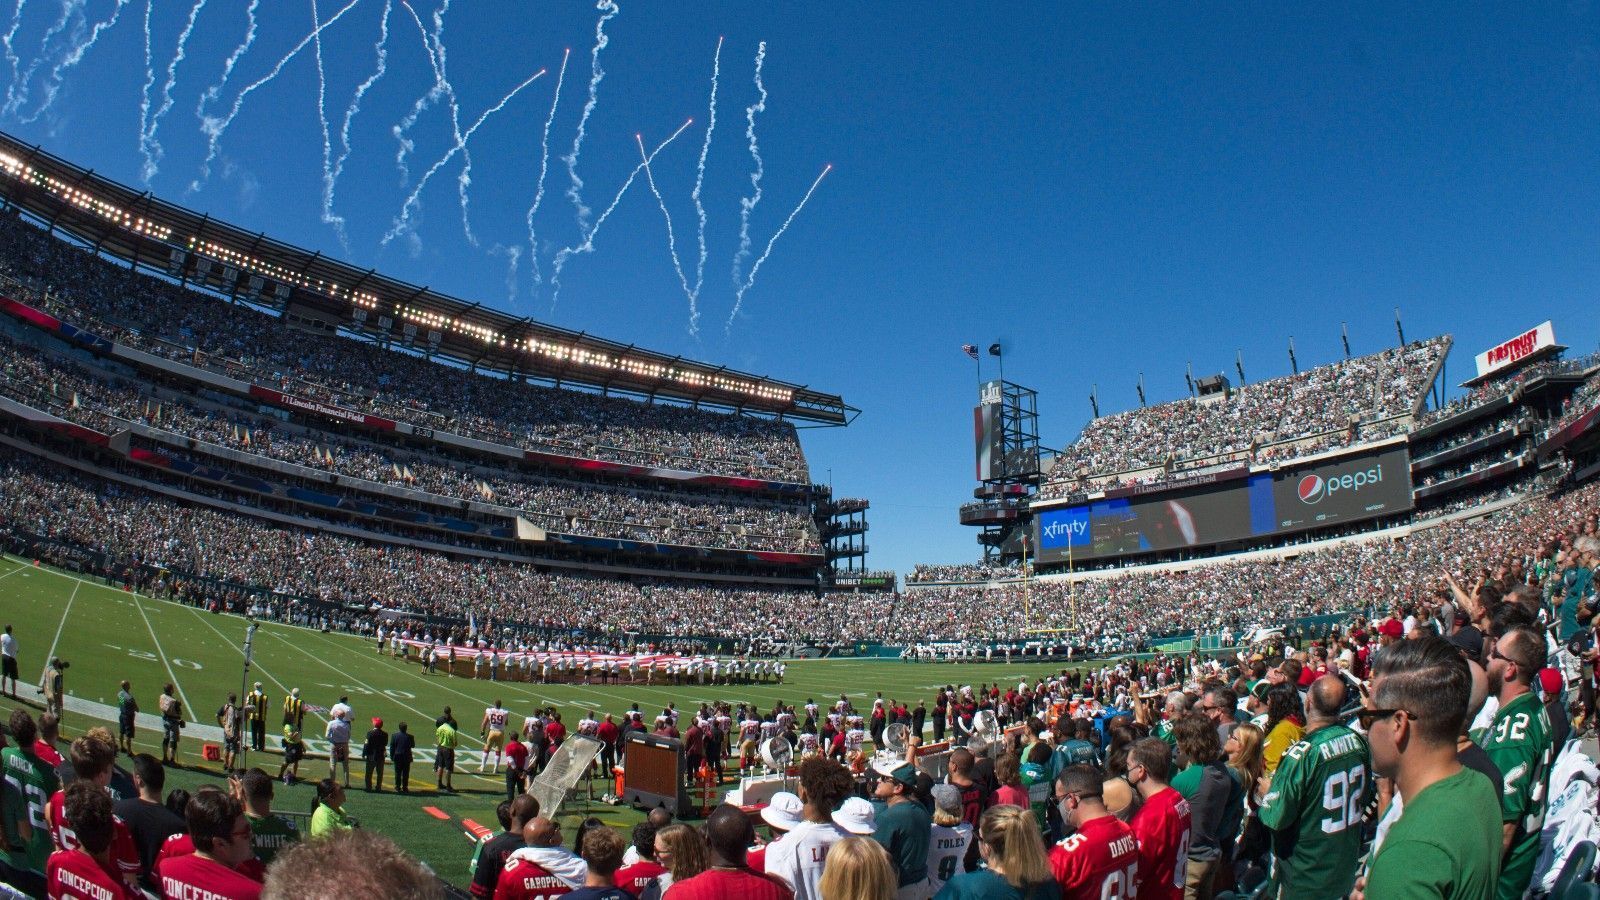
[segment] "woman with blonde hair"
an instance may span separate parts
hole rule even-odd
[[[979,824],[979,851],[988,868],[959,875],[947,882],[936,900],[1060,900],[1061,888],[1051,872],[1042,838],[1034,818],[1028,810],[1012,805],[999,805],[991,808],[982,815]]]
[[[1262,797],[1259,787],[1266,770],[1265,752],[1265,734],[1261,728],[1251,723],[1240,723],[1232,731],[1224,746],[1230,770],[1243,786],[1245,791],[1245,807],[1234,855],[1233,873],[1224,872],[1218,888],[1227,885],[1229,873],[1237,877],[1253,864],[1262,860],[1268,848],[1269,838],[1257,817]]]
[[[667,870],[652,881],[641,894],[641,898],[658,898],[673,884],[699,875],[708,868],[708,853],[705,840],[696,829],[680,823],[676,823],[663,827],[655,833],[654,844],[656,861]]]
[[[830,900],[893,900],[896,894],[898,878],[886,850],[870,837],[851,836],[832,844],[827,851],[824,870],[819,882],[820,897]]]

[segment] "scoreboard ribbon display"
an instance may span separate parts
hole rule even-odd
[[[1039,563],[1092,559],[1211,546],[1235,541],[1296,532],[1407,512],[1413,505],[1408,452],[1402,445],[1268,472],[1258,472],[1226,482],[1167,492],[1103,499],[1069,507],[1041,510],[1036,518],[1034,539]]]

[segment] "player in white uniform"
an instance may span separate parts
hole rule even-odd
[[[813,720],[817,719],[819,708],[815,701],[808,698],[807,702],[804,707],[807,716]]]
[[[757,757],[757,749],[761,725],[760,721],[756,720],[753,713],[747,713],[745,717],[739,724],[741,742],[740,747],[740,765],[741,769],[753,766]]]
[[[509,718],[509,711],[503,708],[501,701],[497,698],[492,706],[486,708],[479,732],[485,739],[482,757],[480,761],[480,772],[485,771],[488,763],[490,751],[494,751],[494,772],[498,772],[503,753],[505,729]]]
[[[799,735],[799,747],[802,759],[818,755],[820,745],[818,736],[815,732],[804,732]]]
[[[848,728],[845,734],[845,749],[847,756],[852,759],[858,758],[862,753],[866,737],[866,733],[863,727],[863,720],[861,716],[853,715],[848,718]]]

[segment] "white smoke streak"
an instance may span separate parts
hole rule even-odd
[[[334,15],[319,25],[314,31],[303,38],[269,70],[266,75],[247,86],[236,96],[229,112],[225,117],[207,116],[202,119],[201,129],[208,139],[207,154],[201,166],[201,176],[190,183],[190,191],[199,191],[210,174],[210,166],[219,151],[221,139],[240,112],[247,97],[276,78],[286,65],[320,34],[339,20],[363,0],[351,0]]]
[[[51,41],[65,31],[69,23],[76,21],[81,30],[83,0],[63,0],[61,14],[53,24],[45,31],[40,40],[40,51],[23,73],[8,86],[6,103],[0,109],[0,113],[9,114],[17,111],[25,103],[30,92],[33,76],[41,66],[48,52]],[[73,42],[77,38],[69,38],[69,43]]]
[[[544,125],[541,143],[541,155],[540,172],[535,197],[526,214],[526,222],[529,239],[529,256],[534,285],[540,285],[542,278],[538,264],[538,246],[535,225],[535,216],[544,196],[549,159],[549,136],[558,107],[566,69],[570,55],[570,47],[564,53],[553,98],[549,115]]]
[[[739,313],[743,298],[748,290],[753,286],[757,273],[772,252],[774,246],[807,203],[822,181],[831,170],[832,166],[828,163],[813,183],[800,202],[770,239],[764,251],[751,268],[747,280],[736,293],[735,303],[726,324],[726,331],[730,331],[733,323]]]
[[[398,144],[396,165],[400,172],[402,186],[409,181],[410,171],[405,158],[415,149],[415,142],[405,136],[426,110],[441,99],[445,100],[449,108],[454,138],[458,143],[461,138],[459,119],[459,103],[447,73],[446,51],[442,42],[443,20],[450,7],[450,0],[444,0],[432,15],[435,28],[431,37],[410,3],[402,0],[402,4],[417,25],[435,77],[434,83],[414,104],[410,112],[392,130]]]
[[[225,61],[221,75],[218,81],[203,92],[198,100],[195,113],[197,120],[204,121],[206,107],[217,100],[228,81],[237,64],[253,45],[257,34],[258,24],[256,13],[260,0],[251,0],[246,10],[247,22],[246,33],[240,44],[236,46]]]
[[[754,66],[754,82],[760,95],[757,102],[746,109],[747,127],[746,131],[749,151],[756,165],[751,177],[753,195],[740,199],[741,211],[740,244],[733,261],[733,281],[736,287],[740,283],[742,261],[750,255],[752,245],[749,228],[751,216],[762,196],[761,180],[764,174],[764,162],[759,151],[755,127],[756,114],[765,111],[768,94],[763,84],[761,75],[766,49],[765,41],[759,43]]]
[[[598,88],[605,74],[599,63],[601,51],[609,44],[609,38],[605,31],[605,24],[621,10],[614,0],[600,0],[595,7],[603,12],[596,25],[596,41],[591,53],[591,77],[587,99],[578,123],[571,152],[563,158],[568,169],[571,184],[566,193],[575,205],[580,232],[585,232],[589,229],[588,220],[592,211],[583,202],[581,194],[584,183],[577,173],[577,165],[586,130],[586,124],[596,105]]]
[[[520,260],[524,249],[518,245],[505,245],[497,243],[490,248],[489,253],[494,256],[504,256],[507,260],[507,268],[506,283],[508,308],[514,308],[518,302],[519,284],[518,273]]]
[[[458,153],[465,153],[467,145],[473,135],[489,118],[500,111],[525,88],[546,73],[547,69],[541,69],[515,87],[496,104],[485,111],[479,117],[444,155],[430,167],[407,198],[391,229],[381,240],[381,244],[386,246],[402,233],[410,229],[411,213],[419,203],[421,193],[433,176]]]
[[[671,259],[689,304],[690,317],[689,330],[692,335],[698,335],[698,320],[699,316],[695,296],[688,283],[676,250],[675,233],[670,213],[662,195],[653,179],[653,175],[642,139],[642,135],[636,134],[641,160],[647,178],[647,182],[656,199],[665,219]]]
[[[165,153],[156,136],[160,122],[175,104],[172,93],[176,80],[178,68],[186,57],[186,45],[194,30],[198,16],[209,0],[196,0],[191,9],[184,30],[180,33],[174,55],[167,68],[166,77],[161,90],[161,104],[149,119],[147,131],[142,137],[140,149],[143,160],[140,177],[147,185],[157,173],[159,164]]]
[[[0,44],[3,48],[4,56],[11,69],[11,81],[7,94],[7,104],[9,104],[15,88],[20,80],[20,70],[21,62],[14,48],[15,38],[21,27],[26,0],[16,0],[16,4],[11,22],[8,29],[4,35],[0,37]]]
[[[644,162],[634,168],[602,215],[596,220],[585,236],[584,240],[577,246],[564,248],[556,254],[553,262],[551,279],[552,291],[551,307],[552,313],[559,298],[560,282],[560,275],[568,259],[575,255],[594,252],[594,239],[602,226],[619,204],[639,173],[665,148],[676,140],[693,122],[691,118],[651,152]]]
[[[707,258],[706,236],[707,215],[701,198],[707,160],[716,124],[716,106],[720,68],[720,54],[724,40],[720,36],[715,54],[708,108],[708,125],[698,161],[696,179],[691,195],[698,217],[698,255],[695,284],[690,298],[691,314],[691,333],[697,334],[697,303],[704,281],[704,269]]]
[[[35,121],[53,105],[63,83],[67,71],[77,66],[97,42],[103,32],[115,26],[129,0],[117,0],[111,15],[107,20],[95,24],[86,38],[82,36],[81,29],[74,33],[74,45],[54,66],[44,84],[44,97],[36,111],[22,121],[29,123]]]
[[[387,44],[389,33],[389,19],[392,9],[392,0],[386,0],[380,23],[380,36],[375,48],[377,58],[375,71],[357,87],[350,105],[345,112],[340,130],[341,152],[333,166],[331,177],[325,186],[322,220],[335,228],[342,246],[348,251],[349,247],[345,219],[334,212],[336,186],[351,152],[350,130],[353,119],[359,113],[362,98],[386,72]]]

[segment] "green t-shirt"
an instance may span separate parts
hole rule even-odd
[[[904,886],[921,883],[928,877],[926,864],[931,832],[931,817],[918,802],[910,801],[889,805],[877,814],[872,838],[885,848],[899,875],[899,886]]]
[[[1530,692],[1517,697],[1499,710],[1484,737],[1483,748],[1504,777],[1501,822],[1517,825],[1501,871],[1497,896],[1501,898],[1521,898],[1531,878],[1534,866],[1540,851],[1540,838],[1546,805],[1546,783],[1553,753],[1548,715],[1536,695]]]
[[[1341,724],[1324,726],[1286,749],[1259,812],[1261,822],[1274,833],[1275,881],[1284,896],[1311,899],[1345,897],[1353,887],[1361,844],[1363,813],[1373,794],[1369,748],[1364,738]]]
[[[1163,719],[1157,726],[1153,735],[1170,746],[1176,746],[1176,738],[1173,727],[1172,721]]]
[[[1045,831],[1048,827],[1048,816],[1047,807],[1053,799],[1054,781],[1049,775],[1045,766],[1037,763],[1027,762],[1020,765],[1019,772],[1022,785],[1029,795],[1030,807],[1041,830]]]
[[[1369,867],[1366,896],[1398,899],[1450,897],[1490,897],[1499,876],[1501,836],[1495,813],[1500,805],[1489,779],[1474,769],[1463,767],[1458,773],[1434,783],[1406,802],[1398,820],[1393,824]]]
[[[447,723],[438,726],[436,730],[436,746],[441,749],[454,749],[457,745],[457,730]]]
[[[946,883],[936,896],[936,900],[1058,900],[1062,896],[1060,884],[1052,879],[1024,890],[1015,889],[1002,877],[987,869],[981,869],[970,873],[960,874]]]
[[[0,754],[7,785],[24,800],[25,805],[20,808],[8,805],[8,819],[3,823],[9,845],[22,844],[23,850],[7,852],[11,865],[17,868],[43,874],[47,860],[53,850],[51,834],[44,817],[49,798],[61,787],[54,769],[40,761],[31,751],[9,745]],[[20,814],[26,815],[32,828],[31,839],[24,844],[18,835],[17,820]]]
[[[278,852],[300,841],[301,835],[296,826],[286,818],[273,814],[260,818],[245,813],[252,830],[252,845],[257,856],[264,865],[270,864]]]

